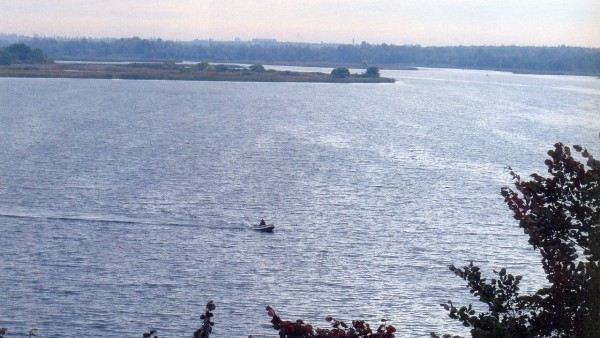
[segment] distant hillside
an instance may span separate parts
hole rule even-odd
[[[317,65],[335,65],[358,66],[374,65],[384,68],[409,67],[439,67],[496,70],[530,73],[571,74],[600,75],[600,48],[561,47],[478,46],[426,47],[415,45],[363,44],[358,45],[293,43],[277,42],[262,43],[258,42],[208,41],[172,41],[157,39],[126,38],[122,39],[81,39],[35,38],[19,37],[19,41],[24,42],[35,48],[40,48],[55,59],[88,60],[157,60],[172,59],[197,61],[202,60],[222,62],[273,63]],[[0,35],[0,46],[3,43]]]
[[[0,48],[0,65],[21,64],[39,64],[48,63],[52,61],[45,55],[41,49],[32,49],[28,46],[22,43],[17,43],[15,44],[11,44],[4,48]]]

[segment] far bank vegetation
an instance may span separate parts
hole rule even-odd
[[[379,76],[379,70],[375,67],[369,67],[363,74],[351,74],[347,68],[342,67],[336,68],[329,74],[318,72],[300,72],[296,71],[267,69],[261,64],[253,64],[249,66],[230,64],[212,64],[205,61],[197,63],[180,63],[172,59],[167,59],[161,62],[145,62],[123,63],[114,62],[98,63],[54,63],[39,49],[32,49],[22,44],[14,44],[0,50],[0,77],[60,78],[124,79],[149,80],[221,81],[270,82],[322,82],[345,83],[393,83],[394,79]]]
[[[26,45],[21,43],[13,44],[6,47],[0,49],[0,65],[23,64],[43,64],[52,63],[52,61],[40,48],[33,49]]]

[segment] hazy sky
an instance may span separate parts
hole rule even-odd
[[[114,37],[137,36],[187,40],[208,38],[229,40],[238,37],[244,40],[255,38],[274,38],[287,41],[338,42],[366,41],[376,43],[384,42],[398,44],[445,45],[469,44],[568,45],[600,47],[600,0],[370,0],[221,0],[217,1],[185,0],[0,0],[0,32],[7,33],[71,36]]]

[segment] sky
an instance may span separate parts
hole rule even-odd
[[[236,38],[247,40],[254,38],[273,38],[283,41],[351,43],[356,42],[434,45],[560,45],[600,47],[600,0],[355,0],[161,0],[0,0],[0,33],[12,33],[28,35],[79,37],[138,37],[184,40],[201,39],[232,40]]]

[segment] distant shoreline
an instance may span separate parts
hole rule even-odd
[[[340,44],[279,42],[275,40],[239,41],[196,40],[186,41],[155,39],[147,39],[136,37],[114,38],[80,38],[5,36],[0,35],[0,46],[18,43],[25,43],[33,49],[40,49],[54,60],[117,60],[140,61],[193,60],[220,63],[238,63],[328,67],[364,68],[371,66],[386,69],[444,68],[510,72],[519,74],[600,76],[600,48],[560,46],[473,45],[435,46],[380,44]]]
[[[437,65],[417,66],[419,65],[410,66],[398,64],[373,64],[382,70],[404,70],[417,71],[421,68],[446,69],[466,70],[487,71],[492,71],[526,75],[553,75],[576,76],[588,76],[600,78],[600,74],[581,72],[570,72],[535,70],[511,69],[504,68],[464,67],[460,67],[449,65]],[[303,67],[328,68],[343,67],[354,69],[363,69],[364,65],[353,63],[340,63],[318,62],[280,61],[272,61],[262,63],[266,65],[280,66]],[[67,63],[71,62],[94,63],[111,62],[134,63],[162,63],[164,59],[121,59],[117,58],[95,59],[75,59],[63,58],[59,60]],[[256,61],[242,60],[231,61],[217,60],[207,60],[212,63],[251,64],[256,63]],[[178,62],[190,61],[188,60],[178,60]]]
[[[283,61],[268,61],[258,62],[255,60],[215,60],[209,59],[205,61],[216,64],[218,63],[231,64],[245,64],[249,65],[259,63],[264,65],[279,66],[302,67],[329,68],[344,67],[354,69],[363,69],[367,66],[363,64],[349,63],[315,62]],[[121,58],[79,59],[61,58],[56,61],[62,63],[89,63],[87,64],[112,62],[119,63],[163,63],[164,59],[134,59]],[[379,65],[375,64],[379,69],[398,70],[412,70],[416,71],[420,68],[416,66],[390,65]],[[201,61],[185,60],[176,60],[177,63],[184,62],[199,62]]]
[[[339,78],[333,77],[329,74],[318,72],[302,72],[269,70],[259,71],[253,71],[233,67],[233,69],[217,71],[203,70],[192,64],[139,63],[119,64],[75,63],[55,63],[51,64],[16,64],[5,66],[0,66],[0,77],[8,78],[68,78],[103,79],[150,80],[208,81],[262,82],[306,82],[329,83],[394,83],[395,79],[383,77],[370,77],[359,74],[352,74],[348,77]]]

